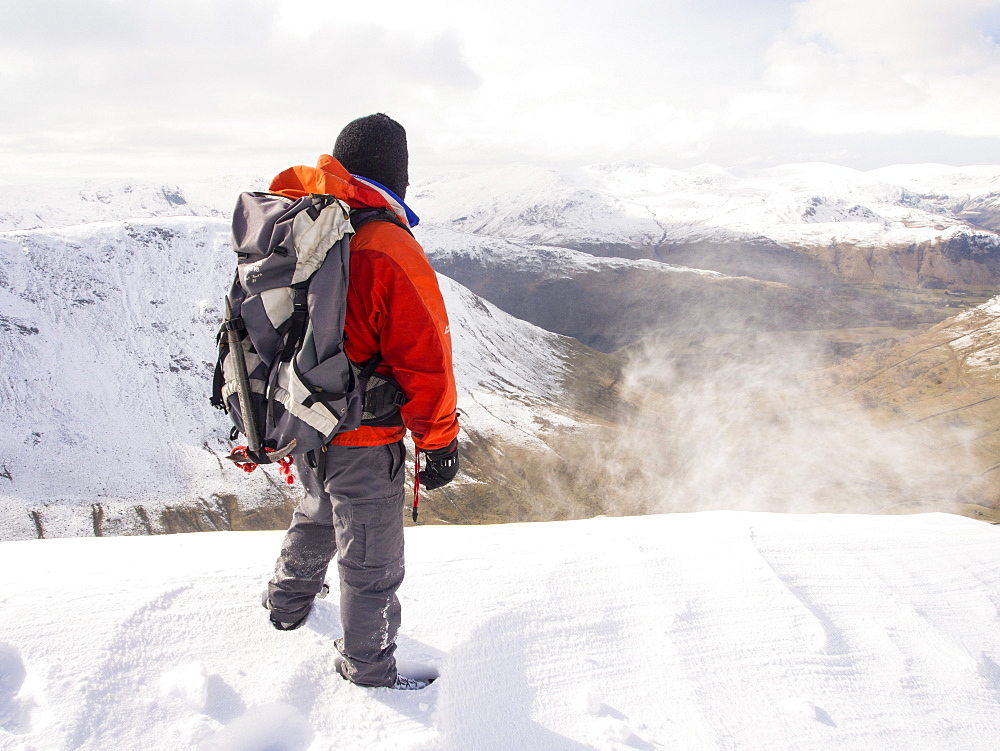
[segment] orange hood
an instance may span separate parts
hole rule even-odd
[[[332,156],[324,154],[319,157],[316,167],[309,167],[302,165],[292,167],[281,172],[272,180],[269,188],[270,192],[295,199],[312,194],[331,195],[343,201],[352,208],[387,208],[399,217],[400,209],[378,190],[354,177]],[[405,222],[406,218],[405,214],[399,218]]]

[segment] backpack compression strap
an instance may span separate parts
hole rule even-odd
[[[307,317],[308,317],[307,299],[309,284],[309,280],[291,286],[294,291],[293,310],[288,331],[280,357],[280,362],[289,362],[292,358],[303,339],[305,334]]]

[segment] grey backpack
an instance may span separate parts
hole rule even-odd
[[[335,434],[357,428],[360,424],[401,425],[399,406],[406,401],[397,383],[374,373],[381,356],[362,364],[350,362],[343,347],[350,260],[350,240],[355,231],[349,206],[332,195],[311,195],[296,199],[268,193],[241,193],[233,217],[233,247],[237,255],[237,272],[226,302],[227,314],[218,336],[219,354],[211,403],[227,412],[234,424],[230,438],[245,434],[249,445],[235,449],[228,458],[238,463],[269,464],[289,455],[303,454],[327,444]],[[355,226],[373,220],[398,221],[387,212],[365,209],[355,213]]]

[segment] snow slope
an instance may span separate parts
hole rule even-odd
[[[972,331],[960,338],[951,340],[949,344],[953,351],[963,353],[961,363],[967,367],[976,369],[980,374],[993,381],[1000,381],[1000,370],[996,367],[1000,362],[1000,297],[995,297],[986,303],[956,317],[953,321],[958,327],[967,322],[976,324]]]
[[[0,411],[5,429],[0,441],[0,459],[12,477],[0,488],[4,538],[36,535],[25,507],[46,506],[44,524],[50,534],[84,534],[88,521],[78,518],[77,506],[106,503],[109,523],[121,514],[126,529],[140,522],[126,510],[134,504],[148,504],[153,517],[164,504],[208,495],[222,488],[222,468],[215,454],[224,445],[226,427],[207,403],[214,363],[214,334],[220,318],[220,299],[229,275],[228,224],[224,219],[178,218],[98,223],[60,229],[0,233],[0,293],[6,326],[0,326],[2,377],[0,381]]]
[[[198,217],[159,217],[0,233],[0,425],[0,539],[35,537],[41,523],[47,536],[95,534],[94,503],[108,534],[157,530],[157,515],[165,506],[200,502],[232,492],[252,508],[270,487],[259,471],[247,477],[219,459],[228,449],[229,420],[208,405],[222,297],[235,267],[227,220]],[[562,338],[509,316],[447,278],[439,277],[452,325],[460,407],[478,434],[540,448],[543,425],[573,427],[576,418],[558,405],[558,385],[570,355]]]
[[[433,225],[417,227],[416,234],[433,262],[445,263],[460,260],[485,267],[499,266],[537,274],[546,278],[565,278],[625,269],[646,271],[651,275],[679,275],[718,278],[724,277],[721,273],[643,259],[629,259],[595,256],[581,251],[555,246],[540,245],[524,241],[514,242],[500,238],[479,236],[473,233]]]
[[[555,426],[570,430],[580,426],[579,414],[563,405],[562,381],[567,369],[572,368],[572,357],[566,339],[513,317],[447,277],[439,275],[438,279],[445,301],[453,334],[453,365],[459,392],[459,404],[464,429],[473,429],[488,439],[500,439],[538,450],[549,450],[539,434]]]
[[[424,749],[437,751],[595,749],[996,749],[1000,740],[1000,529],[959,517],[937,514],[898,517],[708,513],[476,527],[407,528],[407,579],[401,591],[404,619],[398,656],[409,670],[439,670],[441,678],[421,693],[363,689],[346,684],[334,671],[332,641],[340,634],[337,598],[318,601],[305,628],[279,634],[270,628],[257,600],[280,544],[280,532],[214,533],[136,538],[68,539],[0,543],[0,607],[0,749],[184,750]]]

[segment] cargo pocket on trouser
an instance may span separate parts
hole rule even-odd
[[[362,565],[367,569],[387,569],[386,574],[393,575],[388,569],[402,568],[403,554],[403,525],[401,504],[394,498],[365,503],[355,508],[355,522],[356,536],[364,538],[363,546],[359,544],[359,552],[363,550]]]
[[[403,534],[402,497],[354,502],[346,508],[334,510],[340,517],[335,524],[340,565],[348,583],[362,592],[373,593],[394,590],[402,580],[403,566]]]
[[[380,478],[372,487],[383,496],[354,502],[352,530],[357,557],[353,559],[374,576],[377,570],[385,569],[384,577],[390,581],[402,576],[403,556],[403,524],[405,449],[403,441],[378,447],[378,453],[373,460],[373,471],[377,468]]]

